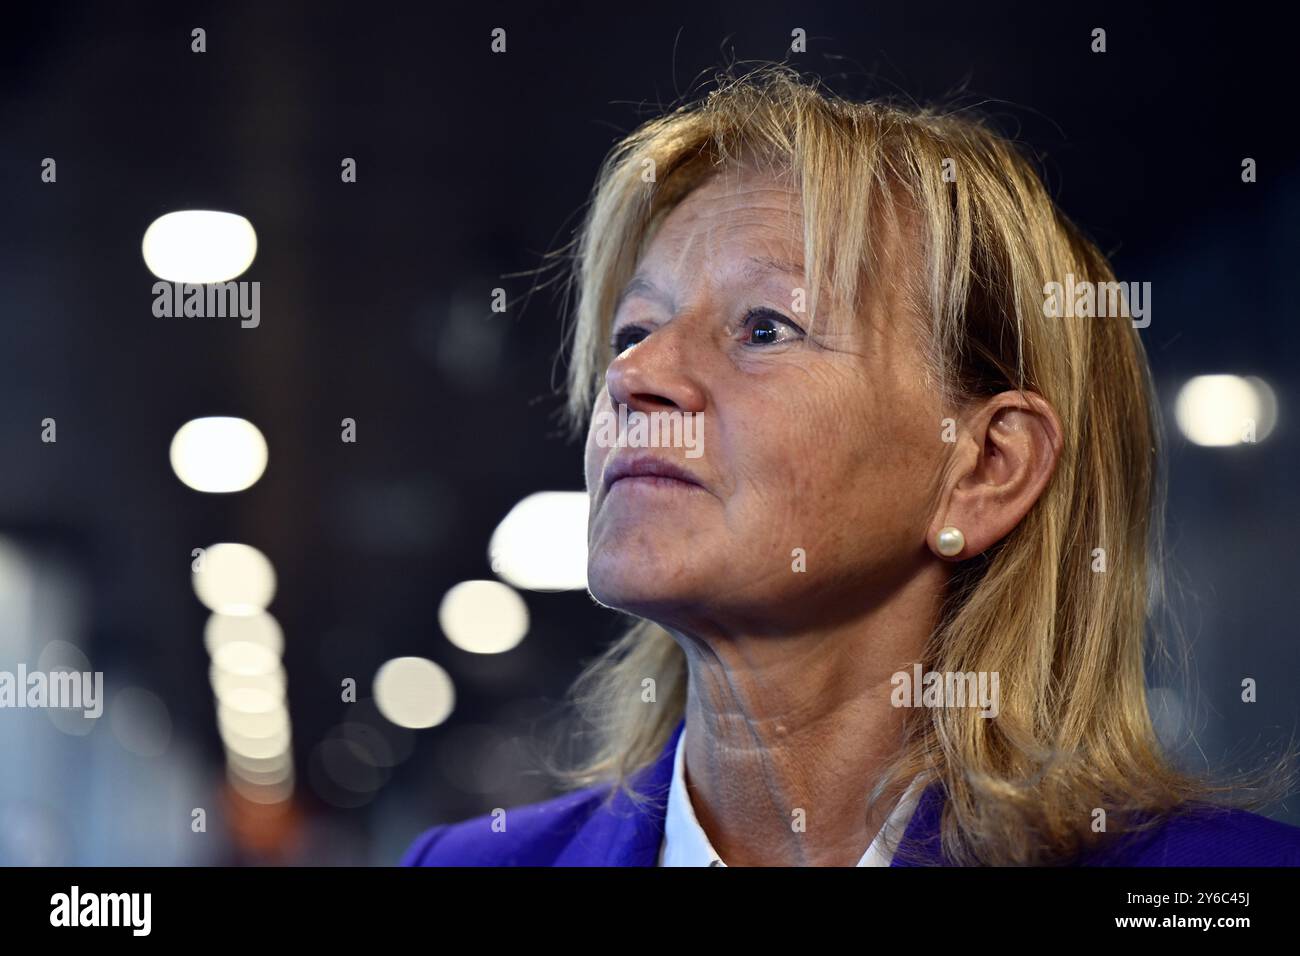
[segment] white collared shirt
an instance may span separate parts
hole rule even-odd
[[[726,866],[712,846],[695,815],[685,783],[684,759],[686,734],[683,726],[676,749],[673,775],[667,802],[664,837],[661,843],[658,867]],[[898,844],[912,816],[922,791],[918,777],[907,789],[886,822],[856,865],[861,866],[890,866]]]

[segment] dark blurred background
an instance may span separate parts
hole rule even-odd
[[[1161,733],[1196,765],[1237,767],[1295,726],[1300,659],[1290,610],[1297,578],[1285,543],[1297,517],[1296,330],[1291,282],[1300,202],[1300,148],[1291,126],[1285,37],[1257,16],[1190,16],[1184,8],[919,5],[698,3],[473,5],[458,12],[433,4],[29,4],[5,14],[0,49],[0,669],[60,665],[103,671],[107,709],[98,722],[67,713],[0,709],[0,864],[393,863],[422,828],[554,794],[533,752],[553,745],[568,683],[622,624],[581,591],[514,588],[527,610],[526,628],[506,586],[463,589],[459,618],[497,629],[459,642],[523,640],[501,653],[477,653],[449,640],[444,595],[461,581],[496,580],[487,545],[504,516],[534,492],[582,490],[581,448],[561,434],[561,301],[546,290],[526,299],[544,255],[570,239],[601,159],[618,137],[731,61],[787,59],[847,95],[962,96],[1041,156],[1060,205],[1112,255],[1120,279],[1152,282],[1152,324],[1142,332],[1160,387],[1171,445],[1170,533],[1178,612],[1195,658],[1195,692],[1157,685],[1152,696]],[[273,564],[291,736],[280,746],[227,753],[204,638],[210,615],[193,588],[192,551],[219,542],[251,544]],[[238,212],[257,230],[257,257],[240,279],[261,282],[261,326],[244,330],[235,318],[157,318],[141,237],[158,216],[187,208]],[[270,461],[259,481],[240,493],[204,494],[179,481],[168,452],[179,427],[205,415],[246,418],[264,435]],[[546,569],[582,533],[571,498],[542,499],[515,541]],[[386,704],[374,678],[386,661],[432,660],[455,689],[438,697],[420,664],[398,661]],[[1245,416],[1258,419],[1257,441],[1239,443],[1214,431]],[[788,55],[792,29],[806,30],[807,53]],[[1258,703],[1240,702],[1244,677],[1258,680]],[[1106,29],[1107,52],[1091,53],[1093,28]],[[356,183],[340,181],[343,158],[356,159]],[[1244,158],[1257,160],[1258,182],[1241,181]],[[506,29],[506,53],[490,50],[493,28]],[[193,28],[206,30],[206,53],[191,52]],[[41,181],[44,158],[57,160],[57,182]],[[506,289],[507,311],[492,312],[492,289]],[[356,420],[356,442],[341,441],[342,419]],[[45,418],[57,421],[57,442],[41,441]],[[1268,812],[1300,824],[1296,803]],[[356,680],[356,704],[341,700],[346,678]]]

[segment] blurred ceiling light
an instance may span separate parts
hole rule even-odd
[[[266,772],[251,770],[242,762],[232,761],[227,764],[228,775],[234,775],[251,784],[261,786],[271,786],[279,784],[292,782],[294,774],[292,764],[287,761],[281,761],[281,766],[277,769]]]
[[[233,643],[253,643],[264,647],[277,655],[283,654],[283,633],[276,619],[267,612],[237,616],[215,613],[209,616],[204,632],[204,644],[210,655],[214,655],[220,647]]]
[[[373,694],[378,708],[385,718],[399,726],[416,729],[432,727],[445,721],[454,708],[454,686],[447,672],[430,660],[416,657],[402,657],[388,661],[379,668],[374,679]]]
[[[165,214],[154,221],[145,232],[142,244],[143,257],[151,272],[164,281],[197,284],[223,282],[236,278],[252,265],[257,249],[257,237],[251,222],[243,216],[231,213],[207,210],[185,210]]]
[[[243,675],[221,670],[213,665],[209,673],[214,693],[218,701],[235,709],[252,713],[265,711],[281,705],[284,699],[287,680],[282,666],[272,674]]]
[[[220,729],[241,737],[252,738],[270,737],[279,733],[288,733],[291,728],[287,709],[282,706],[259,712],[240,711],[225,704],[218,703],[218,725]]]
[[[267,759],[290,751],[291,733],[287,727],[279,732],[257,737],[244,736],[231,728],[224,726],[219,728],[221,739],[227,750],[245,757],[257,759]]]
[[[250,781],[244,778],[232,767],[228,767],[227,778],[233,790],[251,803],[269,805],[285,803],[291,798],[293,790],[293,779],[289,778],[282,782],[271,783],[267,784]]]
[[[252,423],[240,418],[215,416],[195,419],[184,424],[176,433],[170,445],[170,462],[178,478],[187,486],[201,492],[214,493],[231,493],[241,491],[253,485],[264,473],[268,458],[268,448],[262,433]]]
[[[1212,447],[1221,447],[1261,441],[1270,434],[1276,421],[1277,403],[1273,389],[1261,378],[1219,374],[1196,376],[1187,381],[1179,391],[1175,404],[1175,418],[1180,429],[1189,440],[1198,445]]]
[[[206,548],[199,564],[199,570],[192,574],[194,590],[200,601],[212,611],[232,615],[253,615],[261,613],[275,596],[276,580],[271,562],[260,551],[248,545],[236,543],[218,543]]]
[[[282,701],[277,701],[273,707],[259,710],[240,710],[221,700],[218,705],[218,726],[227,759],[227,778],[234,789],[249,800],[263,804],[276,804],[290,799],[294,786],[292,742],[289,714]]]
[[[588,497],[585,492],[551,492],[536,492],[517,503],[496,528],[489,542],[489,558],[493,572],[511,584],[524,589],[546,591],[586,589]]]
[[[477,580],[463,582],[450,589],[444,597],[439,607],[439,622],[444,633],[452,643],[463,650],[483,654],[500,653],[514,648],[527,633],[529,622],[527,607],[520,595],[507,585],[495,581]]]
[[[281,669],[279,656],[264,646],[250,642],[238,641],[221,646],[212,657],[212,665],[219,671],[234,675],[245,676],[274,675]]]
[[[240,774],[251,780],[266,779],[283,779],[292,774],[293,770],[292,754],[289,749],[267,758],[253,758],[244,756],[227,749],[225,755],[229,766],[238,768]]]

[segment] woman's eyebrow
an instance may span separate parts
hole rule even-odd
[[[637,274],[626,284],[616,297],[613,308],[615,314],[627,299],[636,296],[647,298],[659,303],[671,311],[675,310],[674,298],[643,274]],[[747,258],[746,263],[742,268],[742,274],[747,278],[753,280],[765,278],[773,272],[803,278],[806,273],[802,264],[778,258],[765,256],[753,256]]]
[[[655,284],[646,276],[639,274],[633,277],[618,294],[614,303],[613,312],[617,313],[626,299],[635,296],[647,298],[658,302],[670,310],[674,310],[674,304],[672,296]]]
[[[805,274],[805,267],[801,264],[773,257],[759,256],[749,257],[743,271],[746,276],[752,278],[760,278],[768,273],[775,272],[782,273],[802,278]]]

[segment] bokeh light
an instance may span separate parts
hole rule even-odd
[[[235,278],[247,270],[254,260],[257,250],[256,232],[248,219],[237,214],[208,210],[185,210],[168,213],[158,218],[147,229],[142,240],[142,253],[147,266],[154,275],[165,281],[196,284],[224,282]]]
[[[489,559],[493,572],[516,587],[541,591],[581,590],[587,587],[587,533],[589,498],[585,492],[552,492],[536,492],[516,504],[496,528],[489,542]]]
[[[170,445],[170,462],[177,477],[190,488],[204,493],[231,493],[241,491],[253,485],[265,471],[268,459],[267,442],[255,425],[241,418],[214,416],[191,420],[179,428]]]
[[[416,729],[432,727],[445,721],[454,709],[455,697],[454,686],[450,677],[439,665],[427,659],[415,657],[402,657],[390,660],[380,667],[375,676],[373,692],[377,706],[384,717],[398,726]]]
[[[1191,378],[1180,390],[1175,403],[1175,418],[1182,433],[1195,444],[1210,447],[1223,447],[1264,440],[1272,431],[1276,420],[1277,404],[1274,390],[1259,377],[1230,375],[1202,375]]]
[[[267,612],[248,615],[211,614],[205,626],[204,637],[205,647],[210,655],[214,655],[219,648],[227,644],[245,642],[263,646],[278,656],[283,653],[283,633],[276,619]]]
[[[463,582],[450,589],[444,597],[439,607],[439,623],[444,633],[453,644],[467,651],[484,654],[501,653],[517,646],[527,633],[529,622],[527,607],[520,595],[507,585],[494,581],[476,580]]]
[[[199,569],[192,574],[194,590],[200,601],[212,611],[228,615],[256,615],[263,611],[273,598],[276,587],[275,573],[270,561],[257,549],[245,544],[235,543],[218,543],[207,548],[199,562]]]

